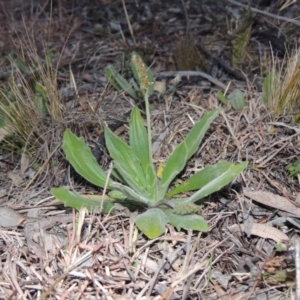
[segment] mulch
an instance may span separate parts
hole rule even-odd
[[[31,37],[39,55],[43,58],[45,41],[56,65],[64,118],[60,124],[52,124],[48,118],[49,140],[31,160],[26,170],[22,169],[22,156],[4,149],[0,151],[0,205],[11,208],[27,217],[17,227],[0,229],[0,299],[292,299],[295,295],[296,282],[295,245],[299,239],[299,178],[290,176],[287,166],[295,162],[299,154],[299,130],[290,112],[276,116],[262,101],[262,81],[270,69],[271,45],[279,60],[295,48],[299,35],[299,25],[289,21],[300,15],[300,6],[297,2],[284,8],[282,2],[252,1],[253,25],[246,58],[238,68],[231,65],[231,41],[234,34],[226,27],[235,22],[238,15],[248,13],[233,1],[150,1],[125,1],[133,33],[129,28],[121,1],[58,1],[50,11],[50,3],[25,1],[20,7],[12,5],[12,1],[2,1],[0,12],[2,23],[0,34],[7,39],[0,46],[1,57],[20,54]],[[157,142],[154,157],[154,163],[164,162],[174,148],[197,120],[206,112],[222,104],[224,109],[209,129],[198,151],[191,159],[179,180],[183,180],[206,165],[223,160],[234,162],[250,161],[248,167],[230,186],[204,200],[202,214],[209,222],[209,231],[205,233],[186,231],[177,232],[171,225],[167,227],[164,235],[154,240],[148,240],[133,226],[134,213],[119,205],[112,214],[78,212],[56,204],[50,192],[51,187],[66,186],[79,193],[99,195],[101,191],[79,178],[68,166],[60,149],[62,133],[67,126],[85,139],[103,168],[108,168],[109,162],[101,130],[107,124],[126,140],[128,113],[135,103],[126,93],[116,91],[108,85],[105,76],[105,67],[112,65],[128,79],[131,75],[128,61],[133,50],[141,54],[153,71],[157,81],[164,83],[168,92],[151,96],[151,111],[153,130],[153,140]],[[194,43],[204,61],[195,63],[193,72],[183,73],[175,88],[174,79],[179,72],[174,54],[185,38],[187,27],[194,38]],[[215,94],[225,86],[230,91],[237,88],[245,93],[246,103],[244,108],[237,111],[220,103]],[[4,85],[14,70],[6,59],[0,59],[0,78]],[[39,227],[31,227],[27,215],[52,222],[39,223]],[[33,167],[34,161],[42,165],[49,158],[49,162],[39,174]],[[295,209],[287,211],[277,204],[285,201]],[[24,53],[24,60],[29,62],[29,54]],[[279,242],[283,249],[276,247]],[[287,19],[275,18],[279,15]],[[258,11],[272,13],[267,15]]]

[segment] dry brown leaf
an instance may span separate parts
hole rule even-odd
[[[168,83],[175,85],[175,86],[179,84],[181,81],[181,76],[178,74],[175,76],[176,77],[169,81],[171,82]]]
[[[283,197],[269,192],[263,191],[256,191],[244,190],[243,192],[246,197],[250,198],[255,201],[267,206],[268,206],[284,211],[288,212],[295,215],[300,216],[300,208],[297,207],[290,202],[290,201]]]
[[[164,94],[166,91],[166,82],[162,81],[156,81],[154,85],[154,90],[160,93],[160,94]]]
[[[7,195],[8,191],[7,187],[6,189],[2,188],[1,190],[0,188],[0,198],[1,198]]]
[[[26,238],[27,244],[28,249],[33,253],[40,256],[47,254],[49,258],[54,257],[59,250],[67,244],[68,240],[67,233],[63,230],[51,230],[56,227],[57,223],[67,223],[72,222],[72,215],[60,215],[62,216],[51,217],[37,220],[33,221],[26,222],[24,229],[24,234]]]
[[[222,288],[217,282],[216,280],[211,279],[211,282],[220,300],[221,299],[226,300],[230,300],[231,298]]]
[[[265,239],[271,239],[277,242],[277,243],[281,243],[290,240],[288,236],[278,229],[265,224],[255,223],[254,223],[251,229],[251,234],[254,235],[258,236]],[[228,228],[231,232],[236,232],[240,231],[240,229],[245,232],[245,228],[243,224],[237,224],[233,225]]]
[[[24,153],[21,156],[21,164],[20,168],[21,170],[21,174],[24,175],[27,170],[29,166],[30,159],[28,155]]]
[[[264,266],[264,270],[268,272],[274,272],[281,266],[283,262],[282,261],[282,257],[273,257],[267,261]]]
[[[0,207],[0,226],[3,227],[14,227],[20,225],[26,218],[14,210],[7,207]]]
[[[8,176],[12,181],[15,186],[20,186],[22,184],[23,180],[23,178],[16,172],[12,171],[7,173]]]

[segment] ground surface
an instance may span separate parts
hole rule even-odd
[[[232,42],[238,20],[247,18],[250,14],[232,1],[125,1],[132,32],[129,28],[122,2],[118,1],[54,1],[51,11],[49,3],[44,1],[1,1],[0,24],[1,81],[5,85],[12,71],[6,56],[26,52],[28,41],[34,43],[38,56],[45,57],[44,45],[52,54],[53,65],[58,65],[58,86],[61,103],[62,117],[60,121],[47,123],[45,136],[50,136],[27,163],[23,156],[4,150],[0,151],[0,218],[11,226],[0,230],[0,299],[293,299],[295,289],[295,260],[291,249],[299,235],[299,205],[296,201],[300,188],[297,178],[290,179],[286,166],[294,162],[299,154],[299,129],[292,121],[292,114],[275,116],[261,101],[262,81],[270,69],[271,46],[279,60],[299,42],[299,23],[289,21],[300,15],[300,5],[296,3],[279,10],[285,4],[268,1],[253,1],[251,6],[274,15],[251,12],[251,35],[243,60],[234,68],[232,64]],[[63,185],[83,194],[101,194],[99,190],[80,179],[68,167],[60,149],[63,130],[67,127],[84,137],[102,166],[107,169],[109,163],[101,138],[101,126],[108,123],[122,136],[126,134],[127,113],[134,103],[125,92],[117,92],[108,85],[104,73],[105,66],[112,65],[126,77],[130,78],[129,59],[133,49],[141,54],[154,73],[157,81],[166,83],[168,93],[153,95],[151,109],[154,141],[164,136],[154,154],[155,163],[163,162],[192,126],[192,122],[199,120],[205,111],[223,105],[224,109],[208,131],[200,148],[190,161],[182,178],[187,177],[207,164],[213,164],[221,160],[234,162],[249,161],[249,166],[228,189],[212,196],[203,208],[203,216],[210,221],[208,233],[178,232],[169,225],[164,235],[155,240],[148,240],[137,232],[132,222],[134,215],[120,206],[110,215],[83,215],[84,221],[75,228],[76,212],[54,204],[49,188]],[[229,91],[237,88],[246,93],[246,106],[237,111],[220,103],[215,94],[221,89],[223,93],[228,85]],[[184,74],[176,87],[172,89],[178,71],[197,71],[194,75]],[[42,219],[25,219],[13,214],[8,208]],[[285,245],[287,251],[275,251],[276,242]],[[39,163],[40,169],[33,168],[34,163]],[[278,15],[287,18],[279,21]]]

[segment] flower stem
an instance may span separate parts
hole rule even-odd
[[[151,132],[150,115],[150,111],[148,95],[148,91],[146,91],[144,96],[146,112],[146,122],[147,126],[148,142],[148,147],[149,159],[151,166],[152,164],[152,145]]]

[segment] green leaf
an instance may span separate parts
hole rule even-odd
[[[166,196],[166,198],[170,198],[177,194],[181,193],[200,189],[225,172],[228,171],[233,164],[230,162],[218,162],[215,166],[208,165],[202,170],[196,173],[186,180],[181,184],[170,190]]]
[[[122,193],[129,199],[127,200],[132,200],[140,203],[147,206],[148,205],[150,201],[148,198],[141,194],[139,194],[134,190],[127,186],[121,184],[117,182],[112,182],[111,184],[111,188],[121,192]]]
[[[0,118],[0,128],[5,126],[6,124],[6,123],[4,119]]]
[[[135,221],[136,225],[148,238],[153,239],[158,237],[162,234],[164,233],[166,224],[167,224],[167,218],[164,212],[161,210],[157,208],[152,208],[141,214],[137,216],[136,215]]]
[[[100,187],[104,187],[105,185],[107,176],[100,166],[98,164],[89,147],[84,143],[82,139],[77,137],[67,128],[64,133],[62,149],[63,149],[66,155],[66,158],[76,171],[80,175],[90,182]],[[111,183],[110,179],[107,183]]]
[[[294,176],[300,172],[300,155],[299,157],[298,155],[297,160],[295,163],[287,165],[286,168],[286,170],[288,170],[290,174],[288,175],[293,176]]]
[[[156,173],[154,169],[153,164],[149,164],[147,167],[146,172],[146,182],[148,183],[147,188],[148,193],[150,198],[151,198],[152,202],[155,202],[159,200],[157,197],[158,197],[158,183]]]
[[[185,142],[182,142],[175,148],[171,155],[168,159],[166,164],[162,172],[161,183],[161,188],[159,192],[160,193],[159,197],[161,200],[164,196],[170,184],[175,177],[181,172],[185,165],[188,157],[188,150]]]
[[[145,194],[147,188],[147,184],[141,164],[139,158],[135,154],[131,147],[130,147],[121,139],[117,136],[107,127],[105,129],[105,137],[106,145],[110,154],[114,161],[114,165],[126,183],[136,191],[140,192],[141,194]]]
[[[173,214],[171,210],[166,210],[165,213],[167,217],[167,221],[172,225],[179,231],[183,228],[186,229],[190,229],[204,232],[208,231],[208,225],[207,223],[202,216],[196,215],[195,214],[189,215],[181,215]]]
[[[236,89],[228,95],[228,99],[230,102],[232,106],[235,110],[239,110],[243,108],[245,105],[245,101],[244,94],[238,89]]]
[[[209,112],[206,112],[200,121],[194,125],[192,129],[190,131],[185,140],[188,150],[188,160],[199,148],[199,146],[207,130],[210,126],[212,122],[219,114],[222,109],[223,108],[218,108],[214,110]]]
[[[35,105],[38,112],[40,116],[42,116],[46,114],[47,110],[45,103],[45,99],[40,95],[35,95],[34,100]]]
[[[144,120],[141,115],[139,110],[137,107],[133,107],[131,114],[131,117],[129,129],[129,134],[130,146],[135,154],[139,160],[145,175],[147,167],[150,163],[149,158],[150,150],[148,142],[147,133],[147,132],[144,126]]]
[[[228,101],[224,95],[221,91],[218,91],[216,95],[219,100],[225,105],[227,106],[228,105]]]
[[[277,81],[277,74],[275,70],[272,70],[266,77],[264,80],[263,85],[263,94],[262,99],[264,103],[269,104],[272,98],[272,93],[274,88]]]
[[[35,93],[34,102],[38,111],[41,116],[45,114],[47,111],[46,102],[47,104],[47,98],[46,94],[45,89],[39,82],[36,82],[35,87]]]
[[[110,83],[116,90],[121,91],[123,90],[124,91],[128,93],[133,99],[137,100],[138,98],[137,94],[136,93],[132,88],[126,79],[115,70],[114,67],[110,66],[105,69],[105,73],[107,78]]]
[[[182,204],[185,203],[193,203],[219,190],[223,187],[230,183],[233,179],[247,167],[248,163],[249,162],[244,162],[236,165],[232,164],[227,170],[225,170],[212,180],[201,188],[201,189],[185,200],[184,202],[176,199],[173,200],[176,204],[177,202]]]
[[[72,192],[65,188],[51,188],[51,193],[59,200],[64,203],[65,206],[74,208],[78,210],[79,210],[83,207],[87,207],[88,211],[92,211],[96,209],[101,207],[101,200],[99,197],[99,201],[91,199],[88,199],[81,196]],[[114,202],[112,201],[105,201],[104,199],[103,204],[103,208],[102,212],[104,213],[108,213],[114,206]]]
[[[147,132],[144,126],[144,120],[142,117],[138,108],[134,107],[131,113],[131,120],[129,128],[129,133],[130,145],[133,151],[136,155],[140,162],[145,178],[147,184],[146,188],[150,197],[154,200],[156,199],[157,189],[157,185],[156,187],[157,181],[156,174],[151,159],[150,161],[151,153],[151,148],[148,141]]]
[[[18,59],[16,59],[15,62],[16,65],[19,70],[24,74],[28,73],[29,71],[28,69],[22,61]]]
[[[218,108],[210,112],[205,113],[201,120],[197,123],[194,126],[190,131],[185,140],[176,147],[167,161],[162,173],[161,182],[162,187],[159,193],[159,199],[161,200],[164,196],[170,184],[177,175],[182,171],[185,166],[188,159],[197,151],[202,140],[207,130],[211,123],[217,116],[221,110],[221,108]]]

